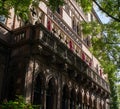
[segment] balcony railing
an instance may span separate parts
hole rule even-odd
[[[30,33],[31,25],[30,25],[20,28],[14,30],[12,36],[11,44],[17,44],[21,42],[23,42],[30,38]]]
[[[61,40],[55,36],[56,35],[50,33],[49,35],[48,32],[49,31],[44,31],[44,28],[37,28],[39,29],[39,33],[43,33],[39,35],[43,35],[42,36],[36,35],[39,36],[35,38],[38,39],[39,39],[40,36],[40,41],[43,41],[46,46],[45,42],[46,43],[47,43],[48,48],[49,47],[58,54],[64,59],[66,59],[67,62],[73,66],[74,66],[80,71],[81,71],[82,63],[86,64],[87,68],[85,72],[82,72],[87,74],[87,76],[88,76],[95,82],[102,87],[108,91],[109,91],[109,86],[107,82],[91,67],[85,62],[87,61],[83,61],[81,56],[79,56],[74,52],[67,46],[66,45],[65,43],[61,42]]]
[[[93,80],[93,81],[104,89],[108,91],[109,93],[109,85],[99,74],[86,63],[86,61],[82,60],[82,56],[81,55],[77,55],[77,53],[76,53],[71,50],[70,49],[65,43],[61,42],[62,41],[53,34],[52,33],[48,34],[49,31],[46,30],[45,32],[45,28],[41,26],[37,26],[36,31],[39,31],[36,36],[35,39],[42,41],[44,45],[48,47],[53,51],[58,54],[58,55],[64,59],[70,64],[80,71],[81,71],[82,64],[80,63],[82,63],[86,64],[87,68],[85,71],[82,72],[85,74]],[[47,46],[46,44],[47,42]]]
[[[73,31],[60,17],[60,16],[54,13],[54,15],[48,8],[48,12],[47,16],[48,15],[47,17],[51,19],[51,25],[54,25],[53,29],[55,30],[53,31],[52,31],[55,35],[56,37],[60,38],[62,42],[63,42],[69,47],[68,41],[69,43],[70,39],[73,43],[72,44],[73,48],[73,52],[77,54],[78,56],[82,58],[82,53],[85,54],[85,60],[88,65],[92,62],[90,61],[94,61],[93,58],[92,54],[90,53],[88,52],[90,52],[86,46],[86,44],[81,40],[80,36],[77,35],[76,32]],[[99,73],[98,70],[99,69],[96,69],[92,64],[91,67],[94,71]],[[89,55],[85,52],[87,51],[90,55]],[[84,47],[86,50],[83,50]]]
[[[14,30],[13,39],[15,39],[12,43],[12,44],[16,44],[26,41],[24,40],[29,40],[36,41],[43,46],[47,48],[53,52],[54,52],[54,54],[58,56],[62,59],[63,59],[63,62],[65,62],[77,69],[79,71],[86,75],[94,82],[99,86],[101,87],[108,92],[110,91],[109,86],[109,85],[97,72],[88,65],[86,61],[82,59],[82,54],[81,56],[82,49],[78,48],[81,50],[79,50],[80,52],[79,53],[72,50],[63,42],[59,38],[55,36],[56,35],[52,33],[47,30],[43,25],[40,24],[33,26],[22,27],[24,28],[20,29],[19,29],[15,31]],[[85,70],[82,65],[83,65],[87,66]],[[22,40],[21,38],[23,34],[24,38]],[[16,39],[17,38],[19,39]]]

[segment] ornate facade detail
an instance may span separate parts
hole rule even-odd
[[[30,24],[25,25],[11,31],[7,27],[0,24],[0,26],[4,29],[6,34],[2,34],[0,30],[0,61],[0,78],[0,99],[1,101],[6,98],[9,100],[14,99],[16,94],[25,96],[27,102],[30,102],[36,105],[41,105],[43,109],[103,109],[107,109],[107,101],[109,98],[110,91],[109,89],[109,85],[103,77],[99,73],[98,68],[96,69],[96,65],[98,67],[99,62],[89,51],[89,47],[84,40],[80,25],[79,24],[82,20],[87,22],[86,16],[77,6],[73,0],[70,0],[68,5],[61,7],[54,13],[44,4],[46,3],[38,4],[42,7],[34,8],[36,7],[30,7],[31,14],[30,17]],[[66,13],[68,8],[70,9],[68,14]],[[95,66],[94,64],[90,62],[94,62]],[[8,20],[5,21],[8,22]]]

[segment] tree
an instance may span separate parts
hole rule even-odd
[[[82,9],[86,12],[91,11],[92,7],[90,7],[94,4],[91,2],[93,2],[98,6],[101,11],[105,13],[105,14],[113,19],[118,22],[120,22],[120,1],[118,0],[75,0],[84,8]]]
[[[118,100],[116,82],[118,82],[118,80],[116,76],[119,71],[120,67],[120,39],[119,34],[120,36],[119,30],[119,26],[118,22],[114,22],[106,24],[101,24],[101,25],[96,22],[91,22],[87,23],[83,22],[82,24],[83,28],[83,34],[84,32],[85,36],[87,35],[91,35],[92,37],[91,42],[92,40],[92,45],[90,49],[91,51],[94,55],[99,61],[104,70],[104,74],[105,72],[106,74],[107,72],[110,85],[111,97],[111,109],[118,109]],[[100,36],[99,38],[97,37],[98,35]],[[117,27],[118,28],[113,28],[113,27]],[[101,35],[100,33],[101,31]]]
[[[0,15],[5,15],[6,17],[10,17],[9,14],[10,14],[9,11],[10,9],[14,8],[14,10],[15,14],[21,18],[23,20],[28,20],[29,12],[30,11],[29,8],[32,4],[33,5],[37,7],[39,3],[39,2],[44,1],[42,2],[46,2],[46,3],[53,11],[59,6],[64,4],[64,0],[47,0],[49,1],[43,0],[0,0]]]
[[[94,2],[102,12],[106,14],[106,16],[110,17],[111,18],[109,22],[107,24],[103,24],[99,25],[100,27],[99,32],[97,33],[101,32],[101,37],[99,38],[95,37],[98,35],[94,35],[94,30],[95,30],[92,25],[91,22],[87,23],[84,23],[85,27],[83,28],[87,31],[89,31],[92,33],[87,33],[92,35],[92,46],[91,50],[93,53],[99,60],[101,64],[104,69],[104,72],[108,74],[109,84],[110,82],[111,98],[111,109],[117,109],[119,108],[118,104],[119,104],[118,98],[117,94],[118,96],[117,85],[116,87],[117,78],[116,76],[119,71],[120,67],[120,32],[120,5],[119,0],[92,0],[90,1],[94,1]],[[85,12],[91,11],[90,8],[86,8],[84,4],[86,3],[87,7],[89,7],[92,5],[88,2],[91,0],[87,0],[81,1],[83,0],[78,0],[78,1],[83,8]],[[87,28],[88,30],[86,30]],[[88,28],[89,26],[89,29]]]
[[[118,84],[117,87],[118,91],[117,89],[118,93],[118,98],[119,108],[120,106],[120,84]]]

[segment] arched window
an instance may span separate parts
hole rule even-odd
[[[55,80],[56,79],[52,78],[49,80],[48,87],[46,93],[46,109],[56,109],[56,89]]]
[[[82,109],[82,92],[80,90],[79,93],[77,95],[77,106],[78,108],[76,109]]]
[[[62,101],[62,109],[68,109],[68,103],[69,93],[69,89],[67,85],[66,84],[63,88]]]
[[[34,87],[34,93],[33,100],[33,104],[38,105],[42,105],[43,99],[43,78],[39,75],[41,74],[38,74],[35,80]]]
[[[76,109],[76,94],[74,89],[71,90],[70,105],[70,109]]]

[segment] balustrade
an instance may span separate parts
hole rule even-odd
[[[82,60],[82,52],[83,52],[81,48],[80,47],[76,47],[78,51],[77,53],[76,50],[72,51],[64,42],[62,42],[60,38],[56,37],[53,33],[46,30],[46,28],[44,28],[40,23],[39,25],[31,27],[31,29],[30,28],[30,27],[22,29],[16,31],[15,32],[13,35],[14,41],[13,43],[18,43],[25,40],[30,40],[28,39],[34,38],[32,39],[33,41],[37,40],[41,42],[42,42],[43,46],[45,46],[49,48],[50,49],[65,60],[70,64],[74,66],[82,73],[86,73],[87,75],[88,76],[95,82],[106,90],[109,91],[109,86],[107,82],[90,66],[89,65],[90,59],[86,54],[86,60]],[[34,34],[29,30],[31,30],[33,29],[34,29],[33,32],[35,29],[35,36],[33,36]],[[83,69],[83,68],[86,63],[86,68]],[[29,35],[30,36],[26,36],[28,33]],[[30,34],[31,32],[32,34],[31,36]],[[16,38],[18,38],[18,39],[14,39]]]
[[[62,57],[67,58],[68,62],[72,63],[72,65],[75,65],[81,72],[82,67],[85,67],[83,66],[82,66],[81,62],[83,62],[81,58],[82,58],[81,55],[79,56],[74,52],[67,47],[66,47],[65,43],[59,42],[57,42],[61,40],[59,39],[56,40],[56,38],[54,35],[50,37],[49,35],[49,39],[50,38],[52,37],[52,40],[55,40],[51,43],[56,44],[56,49],[57,53],[61,55]],[[102,87],[107,90],[109,90],[107,83],[98,73],[96,73],[94,69],[91,69],[93,68],[89,66],[90,58],[88,57],[86,57],[85,63],[86,63],[88,67],[87,67],[86,71],[87,75],[91,78],[98,84]],[[48,35],[45,36],[44,34],[44,37],[48,37]],[[50,46],[51,46],[49,42],[48,41],[49,45]],[[81,73],[84,73],[84,69],[83,72]],[[55,43],[56,42],[58,43]],[[54,48],[54,45],[53,46]]]
[[[12,44],[13,44],[25,41],[30,38],[30,31],[31,33],[30,28],[31,30],[30,25],[24,27],[23,28],[19,28],[13,31],[12,40]]]

